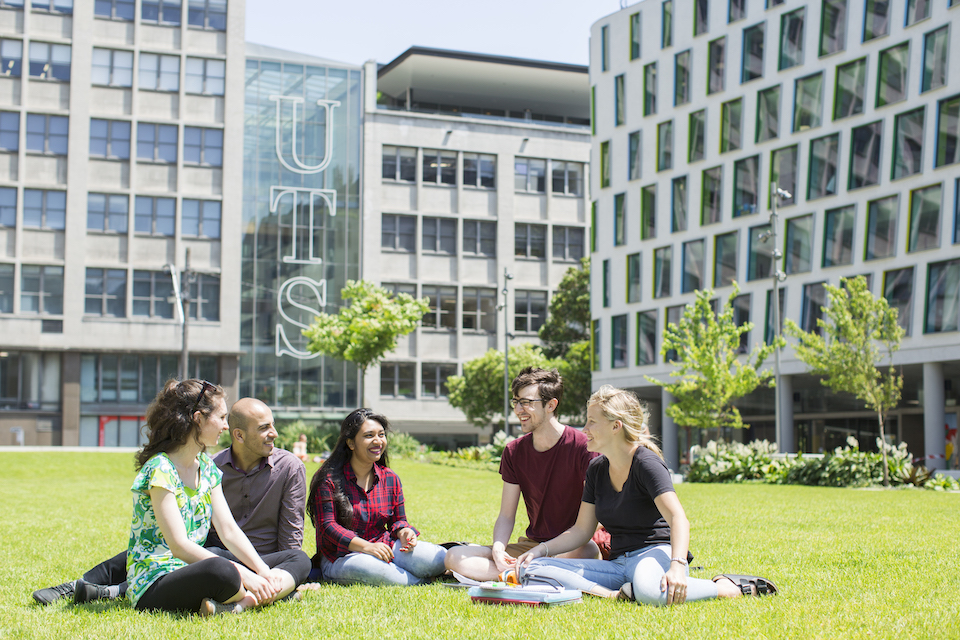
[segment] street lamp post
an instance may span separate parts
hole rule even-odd
[[[509,423],[510,407],[510,389],[509,366],[509,340],[511,336],[508,327],[509,318],[508,303],[508,282],[514,277],[505,266],[504,271],[503,302],[501,306],[504,314],[504,332],[505,336],[504,363],[504,430],[507,436],[512,435]]]
[[[778,187],[775,181],[771,183],[771,202],[770,231],[761,234],[760,240],[765,241],[770,238],[773,248],[771,254],[773,261],[772,277],[773,281],[773,297],[771,303],[773,307],[773,319],[775,339],[775,348],[774,352],[775,360],[775,436],[777,444],[777,448],[780,453],[786,453],[784,445],[784,435],[782,431],[781,412],[781,388],[780,355],[779,341],[781,336],[780,305],[779,285],[786,279],[786,274],[780,269],[779,264],[783,256],[777,244],[778,215],[777,210],[781,198],[792,198],[792,194]]]
[[[180,368],[180,376],[181,380],[189,379],[188,356],[188,344],[190,293],[190,288],[196,277],[190,268],[190,249],[187,248],[185,254],[185,262],[183,271],[179,273],[175,265],[170,263],[164,266],[164,271],[170,272],[174,294],[168,298],[168,302],[176,304],[182,331],[182,338]]]

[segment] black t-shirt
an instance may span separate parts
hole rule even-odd
[[[582,501],[595,505],[597,519],[611,535],[610,558],[615,558],[627,552],[649,546],[670,542],[670,528],[656,506],[654,500],[657,496],[674,490],[668,469],[662,459],[646,447],[640,446],[635,452],[628,477],[621,491],[617,492],[610,481],[608,460],[604,455],[592,460],[587,470]]]

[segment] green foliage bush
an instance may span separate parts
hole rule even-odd
[[[309,424],[300,419],[295,421],[277,426],[278,436],[273,444],[278,447],[292,452],[293,445],[299,438],[301,434],[307,434],[307,449],[309,453],[319,453],[327,451],[334,445],[339,435],[339,427],[332,423]]]
[[[492,443],[484,445],[467,447],[452,451],[432,451],[426,457],[427,462],[448,466],[476,468],[495,471],[499,469],[500,460],[504,449],[515,437],[507,436],[505,432],[500,431],[495,434]]]
[[[388,452],[391,459],[420,459],[422,455],[428,451],[428,448],[421,444],[418,440],[408,433],[402,432],[392,432],[388,437]]]

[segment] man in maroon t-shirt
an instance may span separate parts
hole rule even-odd
[[[461,546],[450,549],[446,557],[446,567],[474,580],[494,580],[505,570],[514,566],[516,557],[565,531],[575,523],[579,509],[587,466],[596,454],[587,451],[586,437],[575,429],[560,423],[555,415],[563,393],[562,380],[558,372],[529,367],[521,371],[512,384],[513,405],[524,435],[507,445],[501,459],[500,473],[504,481],[499,515],[495,523],[492,546]],[[521,494],[526,507],[529,523],[526,533],[516,543],[508,544],[514,525]],[[591,540],[586,545],[559,557],[574,558],[599,558],[599,549]]]

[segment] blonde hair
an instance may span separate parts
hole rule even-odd
[[[588,406],[597,406],[608,420],[621,422],[623,426],[626,440],[630,443],[637,443],[663,458],[662,452],[649,432],[649,413],[645,405],[638,399],[634,393],[608,385],[602,385],[589,399]]]

